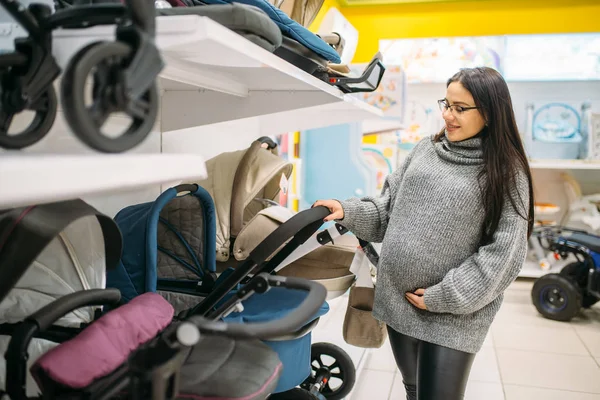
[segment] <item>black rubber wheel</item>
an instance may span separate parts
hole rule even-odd
[[[301,388],[295,388],[288,391],[270,395],[267,400],[318,400],[318,398],[306,390]]]
[[[63,76],[61,88],[62,101],[66,120],[78,138],[95,150],[108,153],[119,153],[131,149],[143,141],[152,130],[158,113],[159,95],[156,83],[138,100],[128,99],[124,87],[123,71],[131,57],[132,48],[122,42],[96,42],[80,50],[70,61]],[[125,113],[133,120],[125,132],[117,137],[108,137],[102,133],[101,128],[112,113]],[[85,102],[86,81],[91,74],[93,76],[92,93],[93,101],[91,106],[87,106]]]
[[[315,382],[315,374],[321,368],[327,368],[331,374],[331,378],[322,388],[321,393],[327,400],[343,400],[352,390],[356,380],[356,370],[353,362],[349,355],[341,348],[330,343],[325,343],[321,342],[312,344],[311,349],[311,374],[301,385],[302,388],[307,389]],[[327,356],[335,360],[331,363],[325,364],[322,356]]]
[[[572,279],[561,275],[552,273],[542,276],[534,283],[531,295],[533,303],[540,314],[549,319],[559,321],[569,321],[578,314],[582,306],[582,298],[580,290]]]
[[[53,86],[49,86],[47,90],[32,104],[28,106],[25,110],[34,111],[35,115],[32,121],[24,131],[9,135],[9,129],[15,115],[5,110],[3,103],[7,101],[11,93],[3,93],[0,86],[0,147],[7,149],[21,149],[32,145],[44,138],[53,126],[56,116],[58,103],[56,93]]]
[[[596,297],[587,293],[588,275],[588,271],[585,267],[584,263],[578,262],[574,262],[566,265],[560,270],[560,275],[571,278],[578,286],[581,291],[582,297],[582,308],[590,308],[600,300]]]

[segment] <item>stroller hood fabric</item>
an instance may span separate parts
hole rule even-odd
[[[319,37],[284,13],[284,12],[265,0],[201,0],[209,4],[225,4],[235,2],[258,7],[267,13],[272,20],[278,25],[284,35],[289,37],[297,41],[317,54],[326,60],[337,64],[341,63],[341,59],[339,55],[335,50]]]
[[[215,203],[217,223],[216,240],[217,261],[224,262],[230,258],[230,239],[236,237],[246,223],[266,206],[256,199],[276,200],[281,190],[280,183],[282,175],[287,179],[291,175],[293,167],[291,163],[265,149],[261,148],[261,142],[255,141],[248,150],[223,153],[207,161],[206,164],[208,179],[198,182],[212,197]]]

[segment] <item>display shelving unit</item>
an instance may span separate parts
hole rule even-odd
[[[65,155],[56,153],[32,154],[26,151],[0,153],[0,209],[92,195],[99,195],[140,188],[145,186],[203,179],[207,175],[200,149],[193,149],[192,154],[170,154],[162,151],[164,142],[169,139],[169,132],[186,130],[185,135],[195,135],[194,128],[202,127],[202,135],[214,125],[216,129],[203,142],[219,141],[219,128],[227,121],[258,121],[261,134],[273,134],[379,118],[384,116],[380,110],[361,101],[318,79],[208,18],[199,16],[166,16],[157,18],[157,32],[156,41],[166,65],[160,76],[161,101],[157,125],[160,132],[161,148],[154,154],[131,152],[116,155],[88,154]],[[53,53],[63,69],[70,59],[79,49],[93,41],[114,39],[115,26],[100,26],[82,30],[57,30],[54,34]]]

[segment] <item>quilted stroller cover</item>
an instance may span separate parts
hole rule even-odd
[[[74,221],[61,232],[45,247],[12,289],[0,303],[0,324],[13,324],[18,323],[53,301],[66,295],[83,290],[105,287],[106,257],[104,235],[96,215],[88,215]],[[55,325],[72,328],[78,328],[93,321],[97,307],[85,307],[72,312],[59,319]],[[34,337],[29,348],[29,365],[33,364],[39,357],[58,344],[51,341]],[[27,395],[32,396],[39,394],[39,389],[29,373],[27,379]],[[6,362],[4,357],[0,357],[0,389],[5,390]],[[11,337],[3,334],[0,338],[0,351],[3,356],[6,351]],[[0,239],[8,232],[0,229]],[[120,242],[115,244],[120,252]]]

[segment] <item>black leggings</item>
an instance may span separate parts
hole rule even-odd
[[[401,334],[388,327],[389,339],[397,365],[402,375],[407,395],[407,400],[463,400],[469,374],[475,355],[426,342]]]

